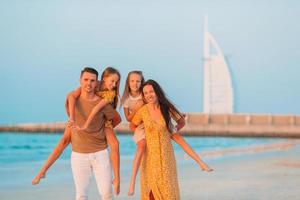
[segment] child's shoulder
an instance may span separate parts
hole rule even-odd
[[[104,90],[96,92],[98,95],[112,95],[110,96],[114,95],[115,96],[116,95],[116,91],[114,90]]]
[[[112,102],[114,99],[116,95],[116,93],[113,89],[112,91],[107,90],[103,90],[105,91],[100,91],[96,93],[97,95],[104,99],[109,100],[107,101]]]

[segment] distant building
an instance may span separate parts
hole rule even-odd
[[[204,107],[204,113],[216,113],[229,114],[234,112],[233,108],[234,106],[234,94],[233,90],[231,77],[229,69],[221,49],[216,41],[212,35],[208,30],[208,25],[207,16],[205,16],[204,39],[204,91]]]

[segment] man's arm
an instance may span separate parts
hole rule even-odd
[[[116,113],[113,119],[112,118],[112,123],[113,127],[115,127],[120,124],[122,120],[119,114],[119,113],[116,112]]]

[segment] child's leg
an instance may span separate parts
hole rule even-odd
[[[76,97],[75,99],[72,95],[68,95],[66,105],[67,113],[69,116],[69,120],[70,122],[74,122],[75,118],[75,107]]]
[[[144,138],[137,143],[137,149],[133,163],[132,173],[130,183],[128,194],[130,196],[134,194],[135,184],[137,172],[138,172],[141,160],[143,155],[145,151],[146,146],[146,142]]]
[[[110,155],[111,160],[114,174],[114,177],[113,182],[115,194],[119,194],[120,190],[120,159],[119,146],[119,142],[112,128],[105,128],[105,130],[106,138],[111,150]]]
[[[69,144],[71,140],[71,129],[68,127],[65,128],[64,134],[58,143],[49,156],[47,160],[42,167],[36,177],[32,180],[32,184],[35,185],[39,183],[41,179],[45,177],[47,171],[56,160],[57,160],[64,150]]]
[[[181,147],[193,160],[197,162],[202,170],[207,171],[212,171],[212,169],[203,162],[198,155],[188,144],[180,134],[174,133],[172,136],[172,138],[177,144],[181,146]]]
[[[32,185],[35,185],[39,183],[42,178],[46,178],[45,177],[46,172],[40,171],[37,175],[32,181]]]

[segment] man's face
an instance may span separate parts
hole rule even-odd
[[[94,93],[97,83],[97,79],[96,75],[88,72],[84,72],[81,77],[80,80],[80,85],[83,90],[88,93]]]

